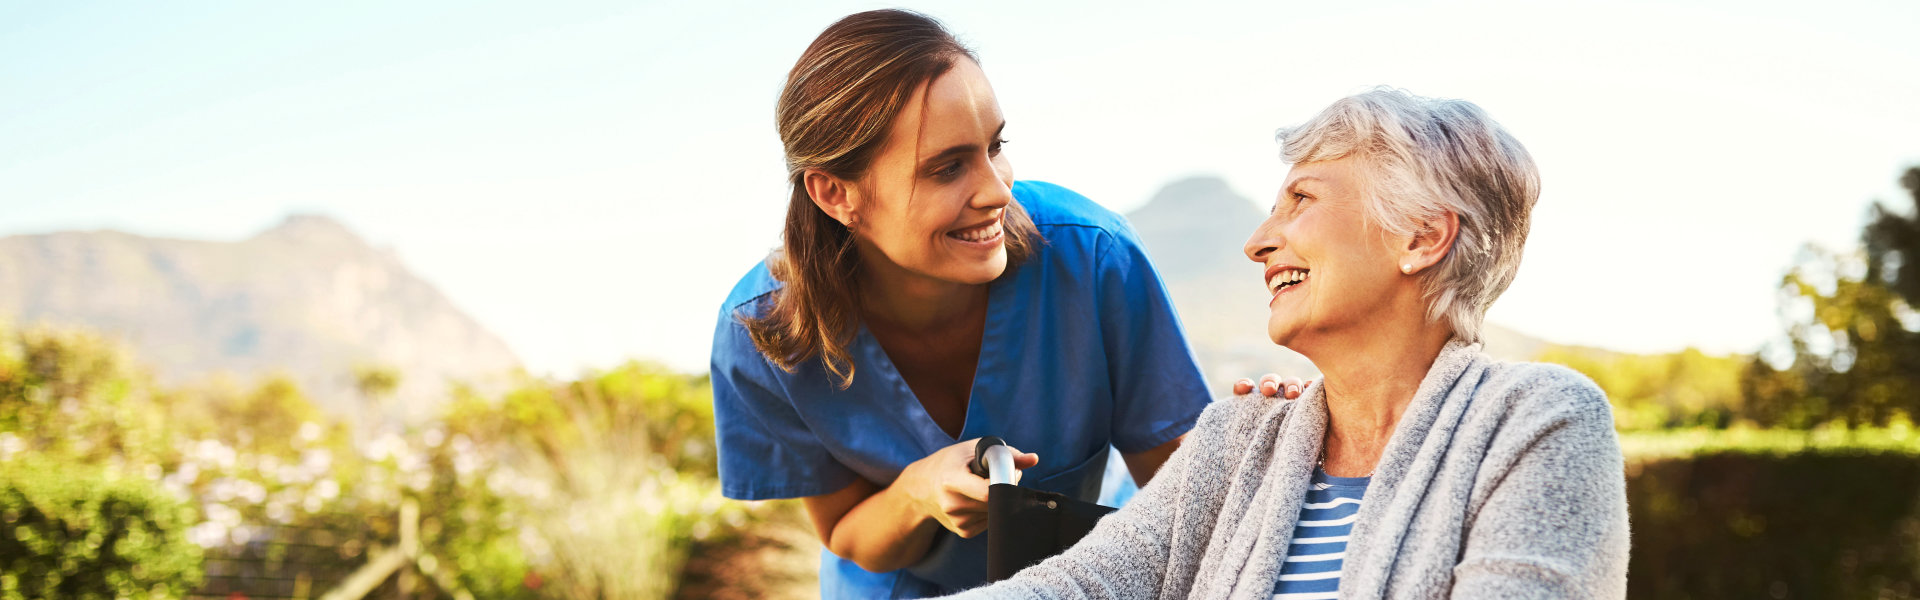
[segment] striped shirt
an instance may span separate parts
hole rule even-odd
[[[1350,532],[1357,517],[1370,477],[1333,477],[1316,467],[1282,567],[1274,587],[1274,600],[1331,600],[1337,598],[1340,573]]]

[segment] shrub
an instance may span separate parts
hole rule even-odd
[[[190,507],[143,480],[121,477],[79,465],[26,456],[0,463],[0,598],[11,600],[31,598],[182,598],[201,580],[201,549],[188,542],[185,534],[192,521]]]
[[[527,510],[513,521],[525,528],[526,553],[538,572],[552,576],[539,591],[541,596],[568,598],[668,598],[693,542],[741,523],[748,517],[742,504],[725,502],[719,493],[715,464],[710,383],[706,378],[679,374],[655,365],[631,363],[610,370],[587,373],[574,382],[529,380],[497,401],[478,397],[460,398],[450,411],[446,426],[458,437],[471,440],[485,454],[503,457],[501,468],[489,476]]]
[[[1920,591],[1920,460],[1908,453],[1823,449],[1784,455],[1731,451],[1632,463],[1628,470],[1628,503],[1633,533],[1628,596],[1632,598],[1914,598]]]

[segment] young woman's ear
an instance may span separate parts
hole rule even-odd
[[[1400,270],[1405,274],[1417,273],[1436,264],[1443,259],[1452,246],[1459,230],[1458,214],[1448,211],[1420,223],[1415,233],[1409,239],[1400,259]]]
[[[852,226],[857,216],[857,199],[850,182],[816,169],[808,169],[803,176],[803,183],[810,198],[826,214],[845,225]]]

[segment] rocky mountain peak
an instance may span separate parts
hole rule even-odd
[[[365,246],[366,242],[344,224],[328,216],[320,214],[290,214],[277,225],[256,235],[254,239],[272,239],[304,244],[323,243],[329,244],[348,243]]]
[[[23,324],[46,321],[83,326],[126,340],[164,381],[183,383],[224,372],[248,378],[278,372],[289,374],[323,407],[350,414],[368,411],[353,384],[352,371],[360,365],[383,365],[399,370],[403,380],[383,412],[408,419],[429,415],[447,396],[449,381],[487,387],[488,381],[503,381],[520,363],[504,343],[391,254],[376,249],[338,220],[319,215],[296,215],[242,242],[219,242],[163,239],[112,231],[67,232],[0,237],[0,319]]]
[[[1175,181],[1161,188],[1147,204],[1127,215],[1163,272],[1176,272],[1186,275],[1216,272],[1242,266],[1241,245],[1262,219],[1262,211],[1250,200],[1236,192],[1221,178],[1214,176],[1198,176]]]
[[[1200,175],[1177,180],[1164,186],[1143,206],[1132,213],[1142,221],[1169,218],[1181,219],[1198,215],[1215,222],[1242,221],[1259,218],[1260,210],[1251,200],[1233,190],[1223,178],[1210,175]]]

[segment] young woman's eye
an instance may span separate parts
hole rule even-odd
[[[953,161],[944,165],[937,169],[932,173],[935,177],[944,178],[949,178],[958,175],[962,169],[962,165],[961,161]]]
[[[989,156],[997,156],[1001,153],[1003,144],[1008,143],[1008,140],[1002,139],[995,139],[990,145],[988,149]]]

